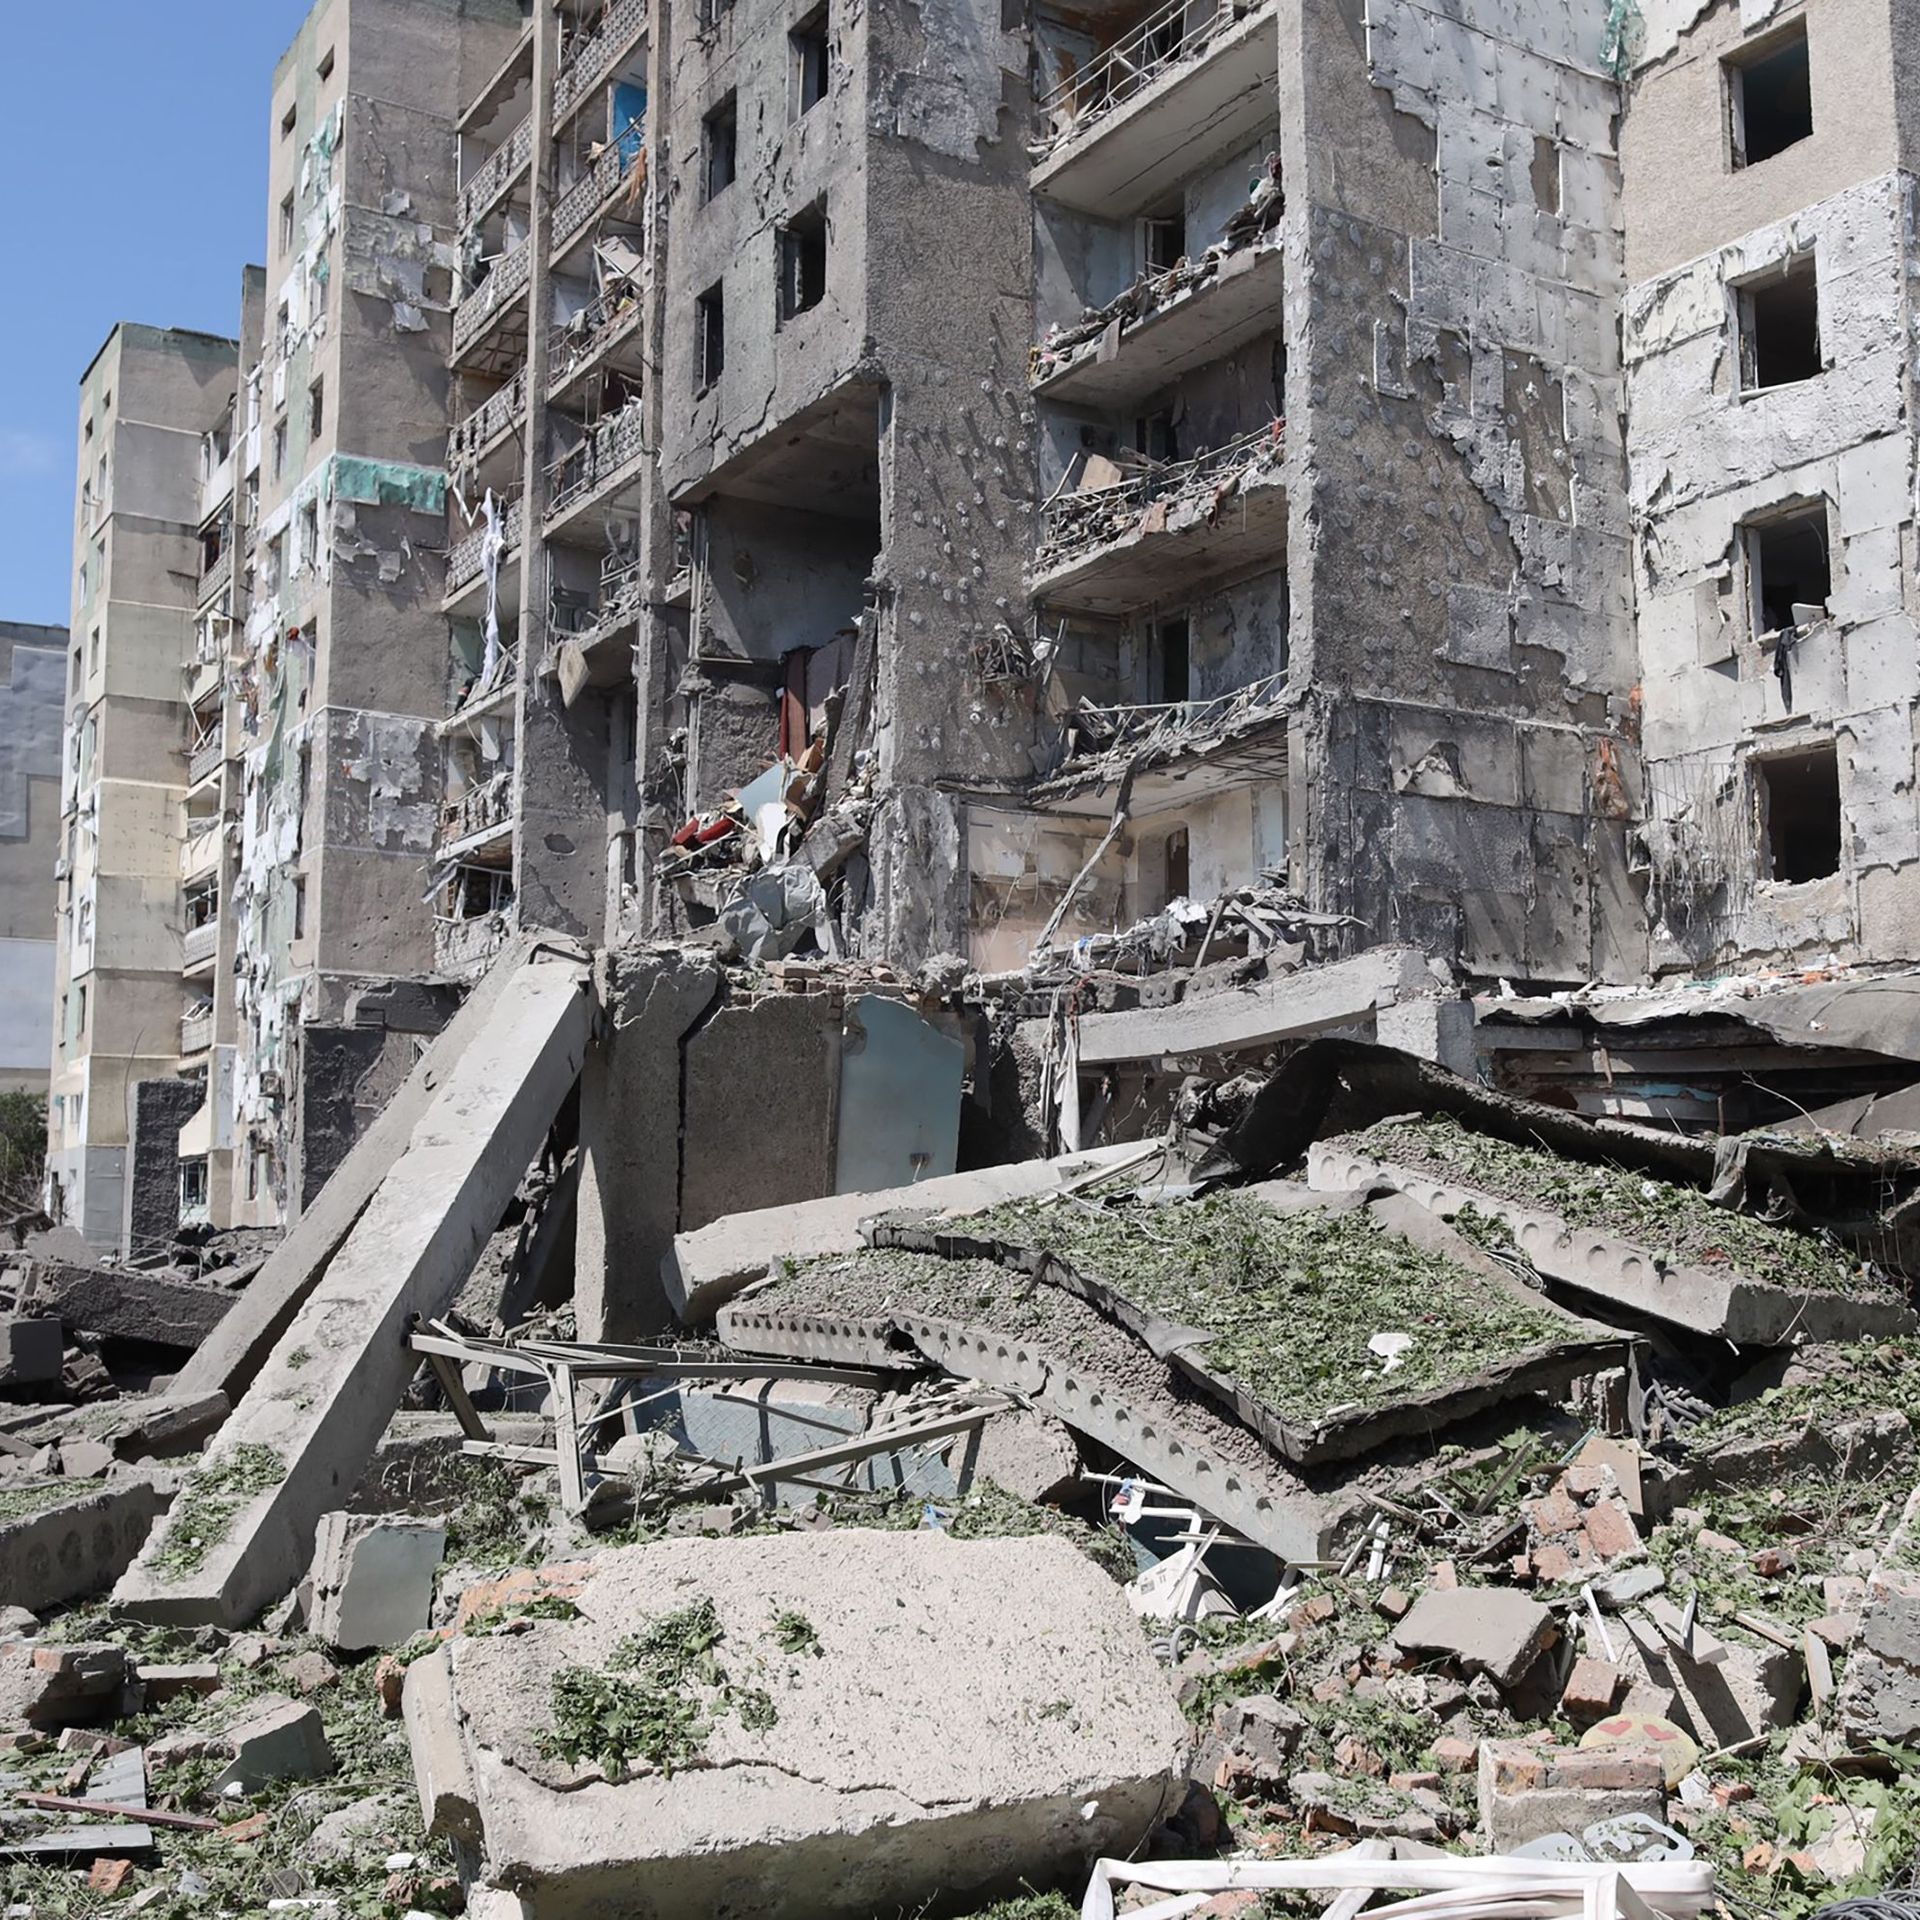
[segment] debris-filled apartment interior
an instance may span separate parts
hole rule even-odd
[[[70,628],[17,628],[0,749],[0,875],[51,862],[56,940],[0,943],[53,1034],[44,1187],[0,1241],[0,1883],[8,1913],[566,1916],[1585,1915],[1591,1920],[1920,1916],[1920,510],[1916,510],[1920,0],[319,0],[248,109],[268,157],[258,264],[240,267],[229,337],[124,321],[79,378]]]

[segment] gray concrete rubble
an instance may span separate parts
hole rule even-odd
[[[176,1538],[163,1529],[116,1587],[116,1603],[149,1618],[244,1621],[288,1588],[308,1564],[314,1527],[364,1468],[413,1367],[402,1338],[412,1316],[441,1311],[461,1285],[507,1194],[540,1148],[556,1112],[578,1077],[592,1014],[582,966],[556,955],[521,970],[506,984],[484,1030],[438,1088],[400,1155],[197,1468],[188,1475],[176,1520],[205,1517],[206,1532]]]
[[[668,1543],[609,1554],[578,1594],[579,1621],[537,1623],[513,1638],[458,1638],[408,1675],[408,1719],[428,1817],[478,1850],[484,1877],[541,1916],[707,1913],[718,1901],[749,1914],[849,1913],[1076,1879],[1097,1853],[1127,1853],[1178,1799],[1186,1733],[1171,1693],[1118,1592],[1062,1542],[970,1542],[849,1530],[817,1538]],[[569,1759],[552,1752],[550,1695],[581,1670],[619,1681],[621,1640],[661,1616],[710,1600],[724,1631],[716,1655],[729,1672],[754,1676],[770,1703],[748,1727],[723,1702],[709,1705],[698,1751],[670,1773],[635,1756],[612,1777],[598,1754]],[[781,1615],[810,1621],[818,1650],[783,1656],[771,1624]]]
[[[445,1525],[418,1521],[358,1517],[342,1511],[323,1515],[317,1527],[315,1553],[309,1576],[308,1620],[315,1636],[339,1649],[358,1652],[402,1643],[429,1625],[435,1576],[445,1550]]]
[[[171,1489],[144,1475],[129,1475],[104,1483],[82,1480],[30,1481],[10,1486],[0,1508],[0,1591],[10,1603],[37,1610],[105,1590],[126,1570],[170,1500]]]

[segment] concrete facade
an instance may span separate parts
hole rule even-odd
[[[59,854],[61,751],[66,692],[68,635],[66,628],[0,621],[0,1092],[46,1093],[53,1039],[57,885],[53,870]]]

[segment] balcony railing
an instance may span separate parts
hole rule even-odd
[[[478,168],[471,180],[462,186],[460,197],[460,216],[462,228],[469,227],[489,210],[528,163],[533,147],[533,125],[530,117]]]
[[[614,0],[593,33],[574,45],[560,67],[553,84],[552,109],[556,125],[581,101],[605,80],[647,23],[650,0]]]
[[[1221,447],[1183,462],[1159,467],[1135,479],[1107,487],[1064,494],[1043,509],[1038,571],[1044,573],[1109,542],[1156,530],[1146,523],[1151,509],[1210,494],[1220,506],[1248,480],[1278,463],[1284,448],[1284,422],[1276,420]]]
[[[1290,683],[1284,670],[1222,695],[1195,701],[1103,707],[1083,706],[1066,718],[1060,742],[1059,766],[1063,768],[1124,749],[1133,752],[1177,745],[1181,740],[1209,738],[1228,732],[1279,707]]]
[[[440,842],[444,848],[505,825],[510,821],[512,805],[512,775],[510,769],[503,769],[473,786],[459,798],[444,803],[441,809]]]
[[[1189,0],[1171,0],[1094,60],[1068,73],[1036,105],[1037,132],[1041,140],[1055,144],[1076,136],[1136,96],[1174,67],[1200,57],[1219,34],[1258,8],[1219,0],[1210,18],[1196,24],[1189,24]]]
[[[551,340],[552,383],[557,385],[571,378],[634,329],[643,314],[643,303],[640,288],[623,281],[581,309]]]
[[[211,920],[187,931],[183,940],[182,958],[184,967],[193,967],[213,958],[217,952],[219,933],[218,920]]]
[[[525,415],[527,389],[524,369],[450,430],[448,445],[448,465],[454,469],[472,462],[500,435],[518,424]]]
[[[478,337],[489,320],[527,287],[530,278],[531,244],[524,239],[518,246],[495,262],[485,278],[464,293],[456,309],[453,330],[453,347],[457,355]]]
[[[591,219],[631,176],[634,204],[631,216],[637,220],[643,207],[646,177],[643,121],[633,121],[619,132],[594,162],[562,196],[553,213],[553,245],[560,248]]]
[[[217,736],[191,752],[189,760],[189,786],[196,786],[203,780],[218,771],[224,758],[224,750],[222,740]]]
[[[449,550],[446,579],[446,591],[451,594],[482,574],[485,567],[488,527],[481,523]],[[521,542],[523,526],[523,501],[517,496],[497,503],[503,554],[515,550]]]
[[[220,555],[202,571],[198,593],[199,601],[203,603],[213,597],[224,588],[231,578],[232,570],[233,547],[230,540],[222,549]]]
[[[589,497],[638,463],[648,451],[643,438],[644,410],[636,400],[590,430],[587,439],[555,465],[552,501],[547,512],[549,520]]]
[[[205,1051],[212,1043],[214,1016],[211,1005],[192,1009],[181,1016],[179,1034],[179,1050],[182,1056],[190,1056]]]

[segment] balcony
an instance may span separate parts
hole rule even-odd
[[[223,842],[220,817],[216,815],[202,815],[189,818],[180,854],[180,875],[183,886],[218,873]]]
[[[230,540],[222,548],[217,558],[202,568],[197,597],[198,604],[203,605],[213,599],[227,586],[232,576],[233,547]]]
[[[643,123],[635,121],[621,130],[592,164],[561,197],[552,216],[552,242],[556,255],[627,183],[631,205],[621,210],[623,219],[638,225],[644,216],[647,173]]]
[[[1248,342],[1280,328],[1284,271],[1278,233],[1269,232],[1238,248],[1214,248],[1164,274],[1146,275],[1102,309],[1092,310],[1074,327],[1058,330],[1036,350],[1033,383],[1034,395],[1049,402],[1105,411],[1130,410],[1193,369],[1218,362]]]
[[[491,673],[483,672],[465,692],[454,712],[436,723],[436,734],[443,738],[511,705],[518,688],[520,651],[517,646],[501,647]]]
[[[496,260],[485,278],[464,293],[456,308],[453,326],[453,352],[457,358],[477,342],[494,319],[508,310],[517,297],[525,293],[529,282],[532,256],[530,241],[523,240],[510,252]]]
[[[179,1050],[182,1057],[190,1057],[206,1051],[212,1044],[214,1020],[214,1008],[209,1004],[191,1008],[181,1016],[179,1032]]]
[[[217,731],[213,738],[191,751],[188,766],[188,789],[196,788],[204,781],[218,774],[224,760],[224,745]]]
[[[1220,0],[1210,18],[1194,24],[1188,0],[1171,0],[1091,62],[1067,75],[1037,103],[1038,138],[1045,151],[1031,178],[1033,192],[1106,220],[1138,216],[1196,173],[1257,139],[1277,115],[1279,46],[1275,0]]]
[[[552,468],[553,491],[545,522],[549,531],[612,491],[638,471],[650,451],[644,440],[644,408],[636,400],[588,430],[587,438]]]
[[[496,529],[483,522],[452,547],[448,553],[445,594],[450,599],[483,575],[486,567],[488,541]],[[523,502],[516,494],[505,500],[496,499],[496,514],[501,556],[518,549],[523,535]]]
[[[182,956],[183,970],[194,970],[211,966],[217,955],[219,928],[217,919],[188,930],[183,937]]]
[[[512,821],[513,777],[511,768],[503,768],[442,806],[435,856],[437,860],[465,860],[494,865],[489,854],[510,856]]]
[[[583,686],[614,686],[630,680],[633,670],[633,637],[646,596],[645,572],[638,563],[610,560],[602,566],[601,597],[571,633],[557,634],[549,665],[559,675],[564,703],[571,706]]]
[[[569,113],[609,77],[647,26],[650,0],[612,0],[595,32],[573,45],[562,62],[553,84],[552,115],[556,130]]]
[[[472,466],[500,439],[518,428],[525,418],[527,394],[524,368],[449,431],[447,463],[451,471]]]
[[[224,672],[224,662],[218,653],[209,656],[197,658],[185,668],[183,676],[185,705],[197,709],[221,690]]]
[[[1035,598],[1053,609],[1123,617],[1153,604],[1174,601],[1285,566],[1288,503],[1281,476],[1285,423],[1276,421],[1191,460],[1154,468],[1138,477],[1062,494],[1043,509],[1032,589]]]
[[[460,194],[460,223],[463,229],[471,227],[497,204],[528,166],[533,146],[533,125],[530,117],[478,168],[469,182],[463,184]]]
[[[623,281],[582,308],[562,329],[556,329],[550,340],[551,371],[549,393],[555,396],[637,333],[645,309],[639,285]],[[636,358],[630,371],[641,371]]]

